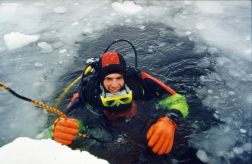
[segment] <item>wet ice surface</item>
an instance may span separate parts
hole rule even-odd
[[[57,86],[62,86],[64,82],[61,77],[64,73],[79,70],[88,58],[98,56],[111,41],[122,36],[126,39],[130,39],[135,45],[139,53],[140,66],[156,73],[162,79],[167,81],[183,92],[192,100],[196,96],[202,103],[199,110],[211,113],[210,117],[214,117],[222,123],[203,130],[197,130],[189,136],[190,145],[198,150],[196,155],[202,162],[217,163],[249,163],[251,152],[251,115],[252,96],[251,83],[252,79],[251,34],[251,6],[249,1],[207,1],[175,1],[171,2],[161,1],[152,1],[146,2],[139,0],[136,5],[131,2],[101,1],[96,0],[85,1],[71,0],[59,1],[7,1],[0,2],[0,80],[6,83],[18,92],[36,99],[50,100],[55,92]],[[0,128],[7,131],[0,131],[0,145],[4,144],[19,136],[27,136],[34,137],[46,123],[47,114],[38,110],[23,102],[5,93],[0,92]],[[199,123],[204,122],[208,118],[204,115],[201,119],[193,121],[191,127],[200,127]],[[197,116],[193,103],[191,119]],[[133,61],[132,53],[130,53],[126,60]],[[123,46],[123,52],[129,51],[128,47]]]

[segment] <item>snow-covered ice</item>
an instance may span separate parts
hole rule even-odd
[[[68,10],[64,7],[59,6],[59,7],[54,8],[54,12],[59,14],[63,14]]]
[[[53,51],[53,49],[51,45],[46,42],[40,42],[36,45],[39,45],[37,46],[41,48],[41,52],[44,53],[49,53]]]
[[[57,164],[82,164],[87,163],[87,164],[91,163],[100,164],[108,164],[107,160],[100,159],[86,151],[73,150],[66,146],[60,144],[50,139],[37,140],[25,137],[21,137],[16,139],[12,142],[0,148],[0,158],[1,164]]]
[[[20,48],[29,44],[33,42],[35,42],[39,40],[40,36],[38,35],[28,35],[18,32],[12,32],[4,35],[4,40],[6,45],[9,50],[11,50],[15,49]]]
[[[137,13],[141,11],[142,9],[143,8],[139,5],[135,4],[135,2],[133,1],[125,1],[121,3],[120,2],[116,2],[112,3],[112,8],[119,13],[132,15]]]
[[[196,155],[202,162],[207,163],[209,159],[208,158],[206,152],[202,150],[198,150],[196,154]]]

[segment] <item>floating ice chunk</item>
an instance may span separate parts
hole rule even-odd
[[[35,67],[42,67],[44,65],[41,63],[37,62],[33,65],[35,65]]]
[[[5,13],[9,15],[14,14],[16,11],[19,5],[20,7],[20,4],[16,3],[1,3],[0,5],[0,9],[1,13]]]
[[[210,94],[214,93],[213,92],[213,90],[209,89],[206,91]]]
[[[42,51],[42,53],[49,53],[53,51],[53,49],[51,45],[46,42],[40,42],[36,45],[38,45],[38,47],[40,47]]]
[[[113,17],[114,16],[116,16],[116,13],[113,12],[109,15]]]
[[[246,133],[248,131],[244,129],[240,129],[241,134],[242,133]]]
[[[140,26],[139,29],[143,30],[147,27],[144,26]]]
[[[36,140],[28,138],[21,138],[21,137],[16,139],[12,142],[8,144],[1,147],[0,150],[0,160],[2,164],[26,164],[30,163],[43,164],[48,163],[61,164],[65,164],[69,163],[74,164],[87,163],[104,164],[108,164],[108,162],[102,159],[98,158],[86,151],[73,150],[66,146],[59,144],[52,140],[48,139],[40,140]],[[34,151],[34,150],[38,150],[39,151]]]
[[[210,47],[209,49],[208,47],[208,52],[211,54],[216,54],[218,51],[218,49],[214,47]]]
[[[41,2],[36,2],[35,1],[34,6],[38,6],[41,7],[41,6],[45,6],[45,3]]]
[[[61,49],[59,52],[59,53],[63,54],[61,53],[66,53],[68,51],[65,49]]]
[[[126,19],[125,22],[128,23],[132,22],[131,19]]]
[[[214,14],[218,14],[223,13],[223,8],[219,2],[215,1],[197,1],[196,4],[197,8],[203,13]]]
[[[191,35],[192,32],[188,31],[187,30],[185,34],[187,35]]]
[[[166,43],[165,42],[161,42],[157,44],[159,45],[157,46],[162,47],[166,46]]]
[[[79,22],[76,22],[72,23],[72,27],[73,26],[79,25]]]
[[[246,99],[249,104],[252,104],[252,94],[249,94]]]
[[[81,31],[83,31],[83,33],[92,33],[93,31],[94,30],[90,27],[87,27]]]
[[[248,50],[244,50],[245,55],[246,54],[249,54],[249,56],[252,52],[252,50],[250,49],[246,49]]]
[[[116,12],[124,14],[132,15],[137,13],[141,11],[142,9],[143,8],[139,5],[137,5],[132,1],[125,1],[121,3],[117,2],[112,3],[112,7]]]
[[[198,150],[196,154],[196,155],[202,162],[207,163],[209,160],[207,154],[206,155],[205,151],[201,150]]]
[[[54,12],[60,14],[62,14],[66,12],[68,10],[64,7],[61,6],[54,8]]]
[[[242,147],[244,151],[251,152],[252,150],[252,143],[245,143]]]
[[[219,119],[220,118],[218,114],[216,113],[214,113],[213,116],[217,119]]]
[[[193,2],[186,0],[185,0],[184,3],[185,5],[189,5]]]
[[[233,150],[234,153],[237,154],[241,154],[245,151],[241,148],[239,147],[234,147]]]
[[[149,46],[147,51],[151,53],[153,52],[153,47],[151,46]]]
[[[227,65],[227,64],[231,63],[231,60],[227,58],[223,57],[221,57],[217,59],[217,61],[218,65],[223,66],[223,65]]]
[[[251,36],[249,34],[247,37],[246,35],[246,40],[249,41],[251,40]]]
[[[205,29],[205,25],[200,23],[198,23],[197,25],[196,23],[196,27],[198,30],[202,30]]]
[[[10,32],[12,33],[6,34],[4,36],[4,40],[6,45],[9,50],[11,50],[15,49],[20,48],[29,44],[33,42],[35,42],[41,37],[38,35],[27,35],[17,32]]]
[[[231,95],[235,95],[235,92],[233,91],[229,91],[228,94]]]

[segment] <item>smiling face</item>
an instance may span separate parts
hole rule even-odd
[[[108,75],[104,78],[103,83],[103,84],[106,90],[113,94],[120,91],[124,85],[125,83],[124,79],[122,75],[118,73],[113,73]]]

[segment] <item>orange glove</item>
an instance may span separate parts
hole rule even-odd
[[[65,145],[70,145],[76,137],[78,133],[79,129],[79,124],[78,120],[74,119],[66,118],[60,118],[56,120],[55,120],[52,132],[53,139],[58,142]]]
[[[148,145],[154,153],[160,155],[167,154],[171,151],[173,144],[174,140],[174,136],[176,127],[176,125],[170,118],[166,117],[160,117],[156,123],[155,123],[148,129],[147,136]]]

